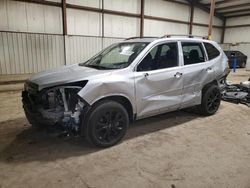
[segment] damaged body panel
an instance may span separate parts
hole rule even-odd
[[[97,145],[107,146],[118,142],[124,134],[127,127],[128,119],[133,120],[139,119],[174,110],[196,105],[201,105],[203,96],[207,92],[202,90],[208,85],[216,85],[222,78],[227,76],[227,58],[219,46],[214,42],[201,39],[185,38],[141,38],[128,40],[112,45],[87,61],[83,63],[66,66],[48,71],[41,72],[34,75],[25,83],[25,87],[22,94],[24,110],[29,121],[33,125],[37,124],[50,125],[59,125],[66,131],[82,135],[84,134]],[[210,112],[205,110],[206,114],[214,114],[218,108],[219,103],[214,104],[214,110]],[[211,54],[204,46],[209,45],[215,51]],[[103,126],[94,131],[94,127],[101,124]],[[116,137],[116,141],[109,141]],[[214,88],[216,93],[218,88]]]
[[[249,81],[244,82],[239,84],[229,84],[225,83],[224,87],[222,89],[222,100],[229,102],[230,102],[238,104],[240,103],[241,104],[248,105],[246,106],[250,107],[250,79],[249,77]]]

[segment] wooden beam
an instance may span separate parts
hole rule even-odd
[[[211,0],[210,13],[209,20],[208,35],[208,39],[212,40],[210,39],[212,39],[212,35],[213,21],[214,14],[215,8],[215,0]]]
[[[84,10],[88,11],[101,13],[102,11],[102,9],[91,7],[76,5],[66,3],[66,7],[69,8],[75,9]]]
[[[209,25],[207,24],[205,24],[193,22],[193,25],[198,26],[205,27],[209,27]],[[223,27],[224,26],[213,25],[214,28],[217,28],[222,29]]]
[[[163,0],[165,1],[173,3],[185,5],[189,6],[189,3],[181,2],[182,1],[170,0]]]
[[[235,0],[224,0],[220,1],[217,1],[216,0],[215,5],[219,5],[228,3],[235,2]],[[206,3],[203,5],[207,6],[210,6],[210,3]]]
[[[228,11],[222,13],[226,16],[227,14],[240,13],[250,11],[250,8],[246,8],[248,9],[242,9],[240,10]]]
[[[199,8],[204,11],[208,13],[210,13],[210,9],[203,4],[201,3],[197,0],[185,0],[191,4],[192,2],[194,6]],[[222,20],[224,19],[224,16],[221,14],[217,12],[214,12],[214,16]]]
[[[189,25],[190,23],[190,22],[178,20],[166,18],[153,16],[145,15],[144,17],[145,19],[149,19],[159,21],[170,22],[180,24],[185,24]],[[198,26],[204,27],[208,27],[208,24],[205,24],[193,22],[193,25]],[[214,25],[213,25],[213,27],[218,28],[220,28],[221,30],[222,26]]]
[[[224,42],[225,35],[226,25],[226,17],[223,21],[223,25],[222,32],[221,39],[220,43],[223,44]]]
[[[154,16],[144,15],[144,18],[147,19],[155,20],[160,21],[170,22],[182,24],[189,24],[189,22],[185,21],[183,21],[172,19],[160,17]]]
[[[102,34],[102,38],[104,38],[104,0],[100,1],[102,2],[102,14],[101,12],[102,16],[102,21],[101,25],[102,29],[101,27],[102,31],[101,29]]]
[[[13,0],[16,1],[23,2],[32,3],[45,5],[54,6],[60,7],[61,5],[61,3],[49,1],[43,0]]]
[[[66,0],[62,0],[62,14],[63,28],[63,35],[67,35],[67,20],[66,5]]]
[[[244,14],[240,14],[228,16],[225,17],[227,18],[232,18],[244,16],[250,16],[250,13],[246,13]]]
[[[120,16],[133,17],[140,18],[140,14],[130,13],[126,12],[118,11],[103,9],[103,10],[99,8],[90,7],[77,5],[70,4],[66,4],[67,8],[69,8],[83,10],[95,12],[101,13],[103,12],[105,14],[111,14]]]
[[[193,22],[194,10],[194,6],[195,5],[191,4],[190,9],[190,19],[189,30],[189,34],[192,35],[193,27]]]
[[[243,8],[247,6],[250,6],[250,3],[243,3],[241,4],[229,6],[224,7],[216,8],[217,11],[224,10],[232,9],[239,8]]]
[[[62,34],[48,33],[34,32],[26,32],[16,31],[12,31],[0,30],[0,32],[13,33],[29,34],[35,34],[44,35],[49,36],[47,35],[60,36],[64,36]]]
[[[250,27],[250,24],[241,24],[243,25],[238,25],[226,26],[226,28],[235,28],[246,27]]]
[[[141,0],[141,6],[140,21],[140,37],[143,37],[144,33],[144,14],[145,0]]]

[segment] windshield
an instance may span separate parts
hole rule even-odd
[[[81,66],[85,66],[94,68],[99,69],[119,69],[124,68],[130,65],[133,61],[139,54],[148,44],[149,43],[145,43],[140,42],[136,43],[120,43],[112,45],[107,48],[92,58],[87,61],[87,62],[79,64]]]

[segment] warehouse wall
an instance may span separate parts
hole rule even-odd
[[[102,0],[66,0],[67,4],[88,7],[92,7],[92,11],[72,7],[67,9],[67,27],[68,35],[64,37],[63,33],[61,0],[46,0],[59,3],[55,6],[9,0],[0,0],[0,74],[9,74],[32,73],[62,65],[83,62],[96,53],[107,46],[128,37],[136,36],[140,36],[140,0],[105,0],[102,6]],[[145,0],[145,11],[144,36],[161,36],[167,34],[189,34],[190,7],[186,4],[179,4],[167,1],[159,0]],[[197,8],[194,9],[194,28],[193,30],[195,35],[207,35],[207,20],[208,14]],[[106,10],[110,10],[131,13],[131,16],[118,15],[111,13],[104,13],[103,16],[101,11],[102,7]],[[221,29],[215,27],[214,32],[214,39],[220,41]],[[221,21],[215,18],[215,25],[222,25]],[[157,18],[163,18],[160,22]],[[179,0],[184,3],[187,1]]]
[[[0,30],[5,31],[20,31],[24,32],[43,33],[51,33],[62,34],[62,22],[61,9],[60,7],[48,6],[38,4],[21,2],[8,0],[0,0]]]
[[[205,12],[204,11],[200,9],[195,7],[194,10],[194,22],[197,23],[204,24],[208,24],[209,22],[209,13]],[[193,29],[193,33],[194,35],[207,36],[208,32],[208,27],[201,26],[195,25]],[[212,31],[212,40],[215,40],[216,42],[220,42],[222,33],[222,28],[220,28],[214,27]],[[213,25],[216,26],[221,26],[223,25],[223,21],[216,17],[214,17],[213,20]]]
[[[189,22],[190,16],[190,7],[187,5],[177,4],[173,2],[164,1],[160,0],[146,0],[145,3],[145,15],[159,17],[170,19],[175,19],[180,21]],[[144,32],[146,37],[147,36],[162,36],[168,34],[188,34],[189,30],[189,25],[184,23],[184,24],[172,22],[164,21],[160,21],[149,19],[145,19]],[[181,15],[176,13],[181,12]]]
[[[225,39],[224,43],[237,43],[246,42],[250,43],[250,26],[246,27],[242,27],[232,28],[227,28],[225,34],[226,32]],[[250,24],[250,16],[244,16],[242,17],[228,18],[226,21],[226,25],[227,27],[240,25],[249,24]]]
[[[41,71],[45,69],[56,67],[64,64],[63,36],[62,35],[62,19],[60,7],[48,6],[38,4],[21,2],[6,0],[0,0],[0,74],[16,74],[31,73]]]

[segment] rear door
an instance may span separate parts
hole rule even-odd
[[[138,65],[135,72],[136,103],[137,109],[137,117],[140,118],[153,115],[172,110],[176,109],[180,107],[181,100],[181,96],[183,84],[182,74],[179,70],[179,62],[178,47],[177,42],[168,42],[159,44],[154,47],[149,51]]]
[[[182,108],[195,105],[200,104],[201,98],[201,92],[202,88],[205,84],[210,82],[213,81],[214,77],[214,69],[212,64],[208,61],[207,54],[204,48],[203,43],[199,42],[188,42],[184,41],[180,43],[182,44],[181,45],[183,57],[183,85],[182,102],[181,106]]]

